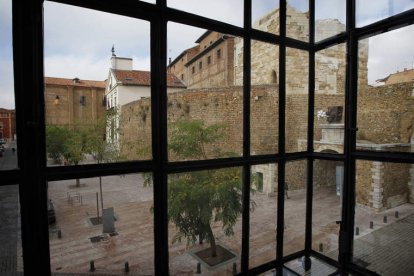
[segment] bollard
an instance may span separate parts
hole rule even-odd
[[[57,236],[60,240],[62,237],[62,235],[61,230],[58,230],[57,232]]]
[[[359,233],[359,227],[356,227],[355,231],[355,235],[357,235],[358,237]]]
[[[90,261],[90,267],[89,271],[92,272],[96,271],[95,270],[95,268],[94,261]]]
[[[384,216],[383,218],[383,222],[386,223],[387,223],[387,216]]]
[[[197,263],[197,269],[196,274],[201,274],[201,264],[199,263]]]
[[[323,252],[323,243],[320,243],[319,246],[319,252]]]
[[[237,273],[237,264],[235,263],[233,263],[233,275],[236,275]]]
[[[399,218],[399,212],[397,211],[395,211],[395,218]]]
[[[125,262],[124,272],[127,273],[130,271],[129,267],[129,263],[127,262]]]
[[[373,221],[370,221],[370,229],[373,229]]]

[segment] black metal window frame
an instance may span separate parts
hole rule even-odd
[[[414,163],[414,154],[408,153],[360,151],[356,149],[356,136],[358,57],[358,40],[414,23],[414,10],[407,11],[360,28],[355,25],[355,0],[347,0],[346,32],[316,43],[314,38],[315,0],[309,0],[309,43],[286,37],[286,1],[280,0],[280,34],[276,35],[252,29],[252,0],[243,0],[244,13],[243,28],[167,7],[166,0],[157,0],[156,5],[134,0],[89,0],[58,0],[54,2],[92,9],[149,21],[151,25],[151,62],[152,160],[62,167],[46,167],[43,52],[43,0],[13,0],[13,44],[15,87],[16,119],[18,142],[18,169],[0,172],[1,186],[19,184],[24,269],[26,275],[50,275],[50,265],[47,208],[47,181],[131,173],[152,172],[154,177],[154,243],[155,253],[154,266],[156,275],[168,275],[168,241],[167,186],[168,174],[198,170],[215,169],[238,166],[243,168],[243,194],[241,275],[254,275],[274,268],[282,275],[283,264],[298,257],[316,257],[338,268],[338,273],[345,276],[349,272],[359,275],[377,275],[352,263],[352,250],[355,204],[355,160],[376,160],[389,162]],[[233,35],[243,38],[243,156],[234,158],[181,162],[169,162],[167,158],[167,96],[166,92],[167,58],[167,22],[174,22]],[[276,259],[255,268],[249,268],[249,226],[250,174],[252,165],[272,163],[278,163],[278,207],[276,216],[278,225],[284,225],[284,191],[286,161],[307,160],[307,189],[305,245],[304,250],[283,257],[283,227],[277,227]],[[344,154],[314,153],[313,140],[315,85],[315,52],[346,42],[347,50],[345,105],[345,137]],[[279,127],[278,154],[250,155],[250,45],[253,40],[279,45]],[[339,261],[332,260],[311,249],[312,234],[313,160],[344,161],[344,182],[342,216],[340,235]],[[309,51],[309,83],[307,151],[292,153],[285,152],[286,47]]]

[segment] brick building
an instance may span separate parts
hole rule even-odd
[[[15,110],[0,108],[0,139],[3,139],[4,142],[12,141],[16,139],[16,125],[15,114]]]
[[[186,85],[188,89],[201,88],[220,87],[234,85],[234,49],[234,37],[212,31],[207,31],[195,41],[198,45],[185,50],[168,65],[168,72],[172,73],[182,80]]]
[[[105,81],[82,80],[78,78],[70,79],[50,77],[45,77],[45,107],[46,125],[70,125],[88,123],[96,123],[100,119],[104,118],[105,106],[104,96],[105,92]]]

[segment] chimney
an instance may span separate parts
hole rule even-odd
[[[112,69],[121,70],[127,70],[132,71],[133,69],[133,59],[131,58],[126,58],[114,56],[112,56],[111,59],[111,67]]]
[[[80,79],[76,77],[73,79],[73,84],[75,85],[80,83]]]
[[[169,65],[170,65],[172,61],[170,56],[169,58]]]

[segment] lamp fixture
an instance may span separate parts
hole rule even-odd
[[[57,94],[54,101],[54,105],[59,105],[60,101],[60,98]]]

